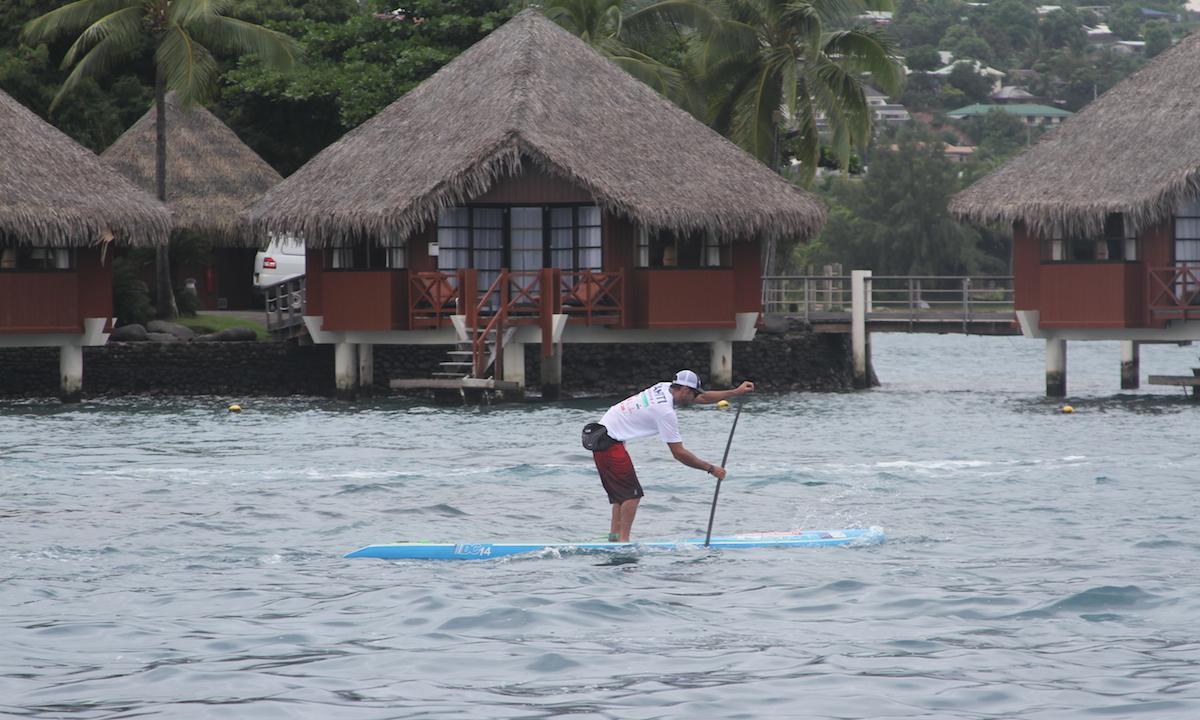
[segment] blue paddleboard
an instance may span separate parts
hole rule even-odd
[[[577,542],[477,543],[396,542],[368,546],[343,556],[348,558],[363,557],[390,559],[444,559],[449,560],[484,559],[545,550],[668,550],[705,545],[705,538],[630,542],[625,543],[601,541]],[[825,546],[849,544],[875,544],[883,541],[886,537],[880,528],[819,531],[793,531],[741,534],[711,538],[710,547],[723,549],[782,546]]]

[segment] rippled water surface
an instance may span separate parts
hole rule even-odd
[[[861,393],[748,395],[736,432],[717,511],[716,533],[880,526],[889,539],[871,547],[642,552],[631,558],[582,552],[458,562],[394,562],[340,557],[365,544],[399,540],[580,540],[606,534],[609,511],[577,432],[615,397],[478,409],[434,407],[399,398],[347,405],[321,399],[186,398],[109,400],[66,407],[53,402],[0,402],[0,716],[35,718],[606,718],[1200,718],[1200,549],[1194,528],[1200,507],[1196,452],[1200,410],[1175,387],[1119,392],[1119,357],[1115,343],[1071,344],[1068,401],[1044,399],[1042,345],[1017,338],[875,335],[873,360],[884,387]],[[630,443],[646,488],[634,539],[703,536],[712,499],[712,478],[674,462],[657,439]],[[707,460],[720,459],[735,413],[706,406],[680,412],[685,444]],[[1196,349],[1153,345],[1142,349],[1142,374],[1190,374]]]

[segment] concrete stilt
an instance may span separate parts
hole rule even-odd
[[[1056,338],[1047,338],[1046,343],[1046,396],[1051,397],[1065,397],[1067,393],[1066,385],[1067,373],[1067,344],[1065,340]]]
[[[710,361],[708,385],[715,389],[720,389],[732,387],[733,381],[732,366],[733,342],[725,340],[718,340],[710,343]]]
[[[352,400],[356,398],[357,384],[358,360],[358,346],[354,343],[340,342],[335,345],[335,373],[336,397],[340,400]]]
[[[852,325],[851,329],[853,365],[853,388],[858,389],[870,388],[871,380],[869,350],[869,336],[866,330],[865,318],[870,302],[871,270],[854,270],[851,274],[851,296],[852,304],[851,315]]]
[[[62,345],[60,349],[60,397],[63,403],[77,403],[81,400],[83,380],[83,347],[76,345]]]
[[[511,339],[503,348],[503,375],[500,379],[506,381],[518,383],[523,390],[526,384],[525,361],[525,344]]]
[[[556,400],[562,397],[562,354],[541,355],[541,386],[543,400]]]
[[[367,397],[372,397],[374,392],[373,351],[373,344],[364,343],[357,346],[358,362],[357,390],[360,396]]]
[[[1124,340],[1120,342],[1121,376],[1121,389],[1138,389],[1140,385],[1140,346],[1136,341]]]

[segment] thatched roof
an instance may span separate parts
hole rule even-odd
[[[540,14],[527,9],[403,97],[331,146],[254,204],[249,215],[250,232],[260,237],[269,231],[302,233],[313,248],[360,237],[407,236],[436,220],[441,210],[481,195],[499,178],[516,172],[523,159],[588,191],[604,209],[655,229],[712,230],[724,240],[751,237],[806,237],[817,233],[825,219],[825,208],[814,196],[794,186]]]
[[[158,245],[167,243],[171,226],[170,210],[102,164],[94,154],[34,114],[6,93],[0,90],[0,241],[29,245],[65,247],[89,246],[110,240],[136,245]]]
[[[173,92],[166,99],[167,157],[166,202],[174,212],[175,227],[190,229],[205,235],[218,245],[244,244],[259,245],[265,237],[240,237],[237,232],[239,214],[252,202],[282,180],[282,176],[239,139],[231,129],[203,107],[181,108]],[[102,161],[149,193],[155,194],[156,107],[152,108],[100,156]]]
[[[1124,213],[1131,228],[1145,228],[1170,216],[1178,205],[1200,193],[1200,62],[1200,33],[1192,33],[1044,136],[1039,141],[953,198],[949,210],[961,221],[988,224],[1022,222],[1040,236],[1101,232],[1106,213]]]

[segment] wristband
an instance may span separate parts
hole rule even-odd
[[[716,466],[710,465],[706,472],[709,474],[712,474]]]

